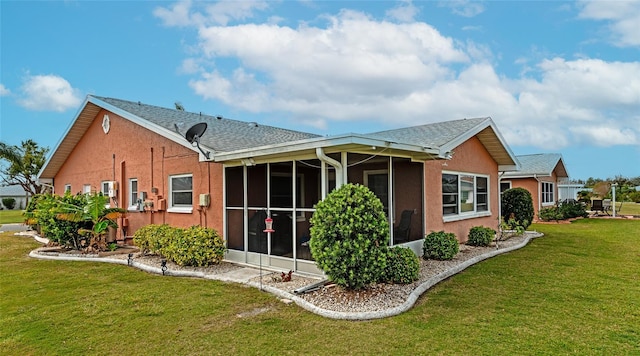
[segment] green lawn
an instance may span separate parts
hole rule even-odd
[[[13,355],[86,354],[178,354],[182,355],[221,354],[311,354],[458,354],[479,355],[544,354],[611,355],[640,354],[640,221],[600,219],[584,219],[571,224],[532,225],[547,236],[532,241],[527,247],[480,263],[441,283],[422,296],[414,308],[399,316],[378,320],[359,322],[325,319],[293,305],[283,304],[271,295],[252,288],[206,280],[156,276],[126,266],[84,262],[67,262],[30,259],[26,254],[38,244],[26,238],[0,234],[0,354]]]
[[[640,216],[640,203],[628,202],[620,203],[618,202],[616,203],[617,213],[628,215],[636,215]]]
[[[0,225],[2,224],[13,223],[22,223],[24,220],[23,215],[22,217],[23,210],[8,210],[4,209],[6,210],[0,210]]]

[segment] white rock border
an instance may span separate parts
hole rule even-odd
[[[422,294],[440,282],[454,275],[475,264],[492,257],[519,249],[525,246],[534,238],[544,236],[539,232],[530,232],[526,231],[524,240],[520,243],[503,249],[497,249],[467,260],[455,266],[428,279],[416,287],[409,295],[405,302],[397,306],[381,311],[359,312],[341,312],[321,308],[293,294],[271,286],[248,280],[234,278],[228,274],[215,274],[193,271],[166,270],[163,274],[162,269],[134,261],[130,262],[126,259],[122,259],[70,256],[41,254],[42,247],[29,252],[30,257],[41,259],[56,260],[104,262],[131,266],[150,273],[180,277],[194,277],[242,284],[266,291],[282,299],[290,300],[306,310],[321,316],[333,319],[346,320],[368,320],[384,318],[398,315],[410,309]]]

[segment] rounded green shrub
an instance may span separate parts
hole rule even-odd
[[[388,250],[386,271],[385,276],[385,281],[394,283],[407,284],[414,282],[419,278],[420,264],[419,259],[413,251],[409,248],[396,246]]]
[[[534,214],[533,202],[531,194],[529,191],[523,188],[513,188],[505,191],[502,195],[502,217],[504,221],[511,225],[517,224],[525,229],[530,225],[533,220]],[[510,226],[514,230],[517,226]]]
[[[552,206],[550,207],[546,207],[539,210],[538,217],[541,221],[554,221],[561,220],[563,219],[563,215],[556,206]]]
[[[471,228],[469,232],[468,239],[466,243],[467,245],[476,246],[488,246],[493,240],[495,236],[496,231],[488,227],[481,226],[477,226]]]
[[[367,187],[357,184],[346,184],[330,193],[325,199],[317,204],[315,212],[310,220],[311,226],[310,251],[319,268],[323,270],[332,282],[349,289],[359,289],[379,281],[383,278],[387,261],[387,252],[389,240],[389,227],[382,203]]]
[[[454,233],[447,233],[443,231],[438,232],[430,232],[425,238],[423,244],[423,259],[450,260],[459,252],[459,245]]]

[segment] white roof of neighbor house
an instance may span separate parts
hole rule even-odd
[[[11,185],[9,186],[0,186],[0,197],[23,197],[27,196],[28,193],[19,185]]]
[[[539,177],[546,176],[551,176],[555,170],[558,178],[569,177],[569,176],[562,158],[562,155],[557,153],[540,153],[542,154],[518,155],[517,158],[521,165],[521,169],[518,171],[507,172],[504,174],[504,178],[525,178],[537,176]]]
[[[201,137],[200,144],[203,150],[210,153],[209,160],[237,165],[241,160],[250,158],[260,162],[288,157],[295,152],[297,157],[315,157],[316,148],[323,148],[327,153],[345,151],[378,154],[384,149],[385,154],[406,157],[416,160],[443,159],[451,155],[452,150],[473,136],[477,136],[499,165],[502,172],[517,169],[518,162],[499,132],[491,118],[463,119],[366,134],[346,134],[326,137],[315,134],[291,130],[249,122],[149,105],[138,102],[89,95],[86,99],[67,131],[51,154],[39,174],[40,180],[53,178],[93,121],[100,110],[105,109],[197,152],[197,148],[184,138],[185,132],[192,126],[201,122],[207,123],[207,129]]]

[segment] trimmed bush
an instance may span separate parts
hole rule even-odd
[[[468,237],[467,245],[476,246],[488,246],[495,237],[496,231],[488,227],[481,226],[471,227]]]
[[[367,187],[357,184],[346,184],[333,191],[322,201],[317,204],[315,212],[310,220],[311,228],[310,251],[319,268],[323,270],[332,282],[349,289],[360,289],[383,279],[387,262],[387,252],[389,240],[389,227],[382,203]]]
[[[37,194],[32,197],[24,213],[25,223],[29,225],[41,235],[58,244],[75,248],[80,248],[80,240],[83,238],[78,231],[91,227],[85,222],[76,222],[59,219],[57,217],[62,205],[71,205],[81,207],[85,205],[85,199],[84,195],[72,195],[67,193],[62,197],[50,194]]]
[[[388,250],[385,281],[388,282],[404,284],[408,284],[416,281],[419,277],[420,264],[419,259],[411,249],[398,246],[396,246]]]
[[[581,202],[573,200],[563,202],[558,206],[558,210],[563,219],[568,219],[578,217],[586,217],[589,215],[586,211],[586,207]]]
[[[134,233],[133,238],[134,244],[139,247],[142,253],[145,254],[149,253],[161,255],[166,258],[161,252],[163,248],[169,243],[168,240],[177,233],[177,229],[166,224],[160,225],[151,224],[153,225],[147,225],[140,228]]]
[[[447,233],[443,231],[438,232],[430,232],[425,238],[423,244],[423,259],[450,260],[459,252],[459,245],[454,233]]]
[[[6,208],[8,210],[13,210],[15,207],[16,200],[13,198],[2,198],[2,203]]]
[[[516,229],[517,226],[510,226],[514,224],[510,222],[513,220],[517,225],[521,226],[526,230],[533,220],[534,214],[533,202],[532,200],[531,193],[527,190],[523,188],[513,188],[505,191],[502,195],[502,219],[509,224],[511,229]]]
[[[134,243],[145,253],[158,254],[175,263],[181,266],[204,266],[220,263],[224,257],[226,250],[223,239],[218,234],[215,230],[198,226],[193,226],[187,229],[178,228],[165,225],[147,225],[137,230],[134,234]]]
[[[558,207],[554,206],[552,207],[546,207],[541,209],[538,214],[538,218],[543,221],[553,221],[562,220],[563,216]]]

